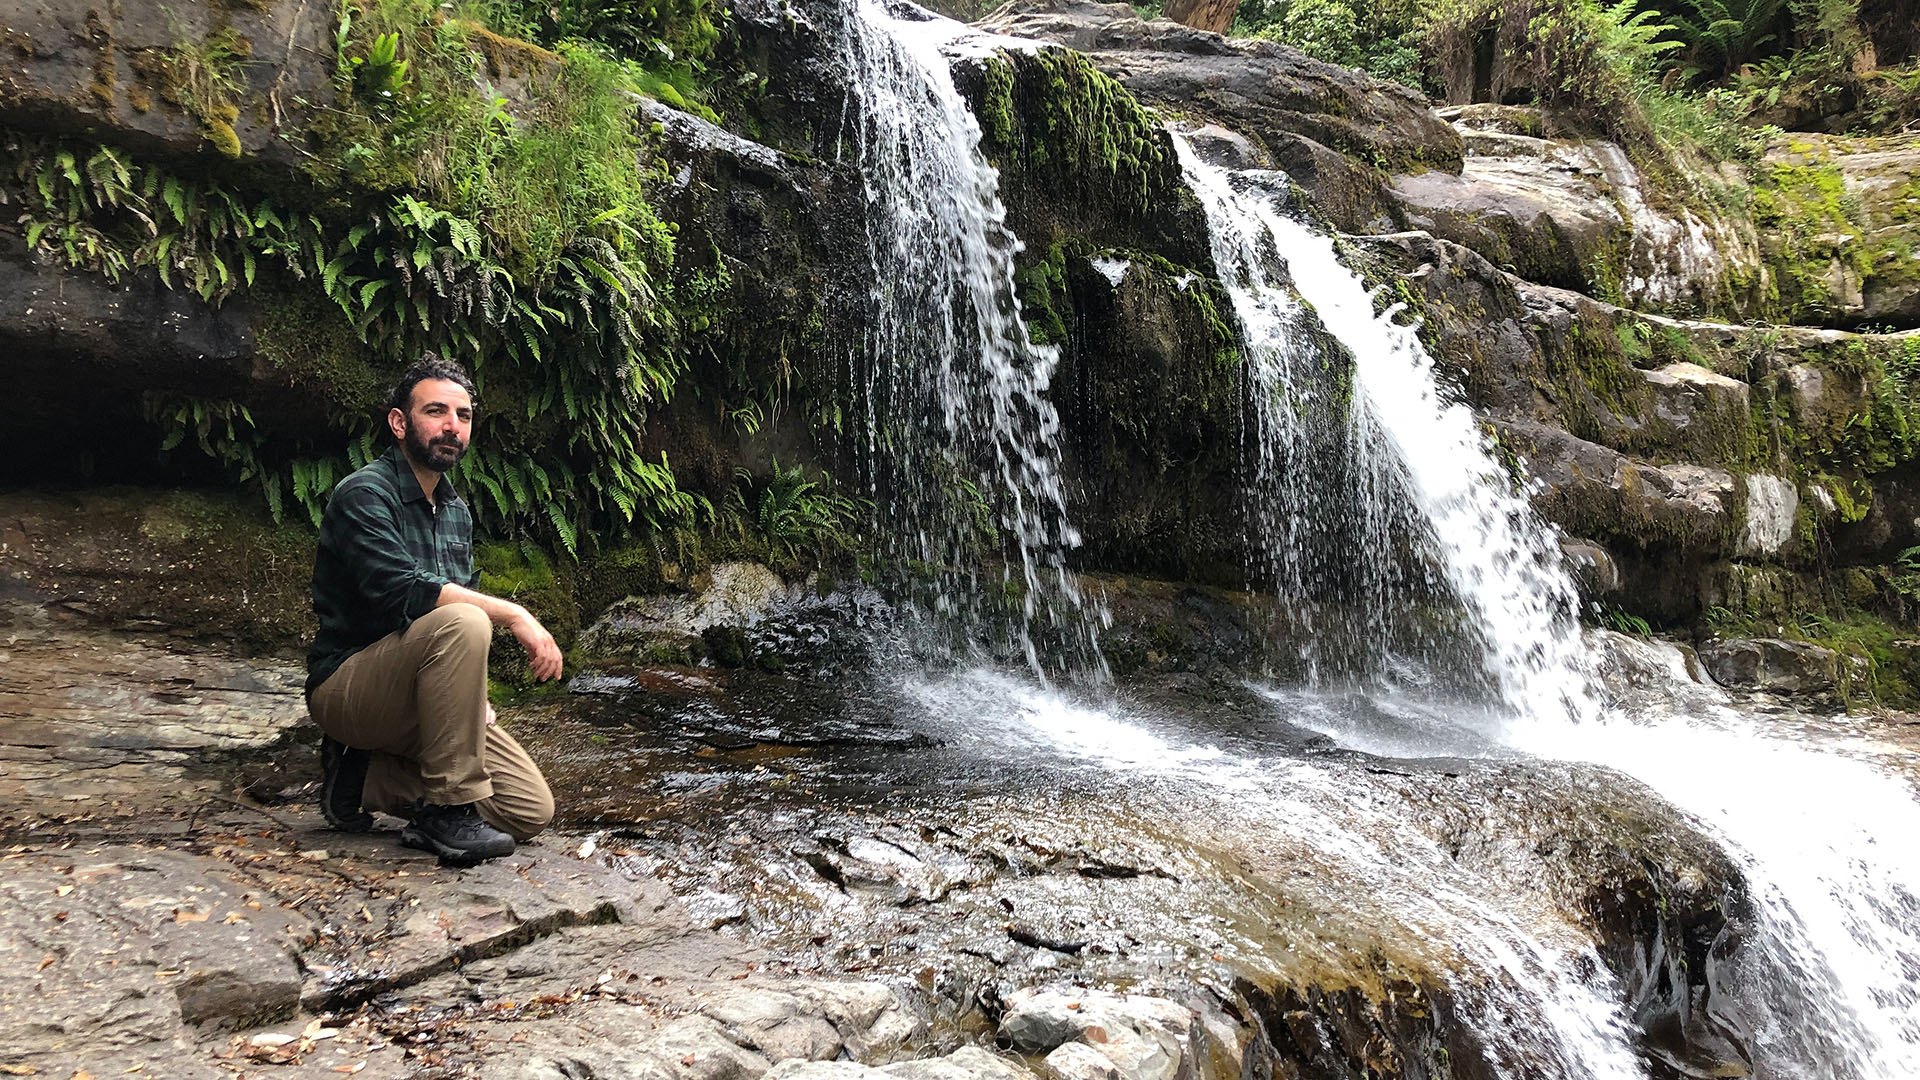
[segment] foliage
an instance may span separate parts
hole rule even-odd
[[[468,12],[482,22],[516,36],[557,48],[566,43],[590,43],[629,63],[634,89],[682,110],[698,114],[717,123],[719,118],[706,105],[714,75],[708,64],[725,22],[726,10],[709,0],[562,0],[537,3],[530,0],[483,0],[465,5]],[[984,11],[962,16],[971,19]]]
[[[1645,638],[1652,636],[1652,627],[1646,619],[1606,602],[1595,600],[1589,604],[1591,618],[1595,624],[1618,633]]]
[[[1695,69],[1714,76],[1736,71],[1758,57],[1763,48],[1775,40],[1785,0],[1677,0],[1671,30],[1686,46],[1686,60]]]
[[[1407,3],[1355,3],[1351,0],[1246,0],[1236,13],[1235,34],[1280,42],[1297,48],[1319,60],[1356,68],[1415,87],[1423,86],[1421,58],[1417,48],[1418,7]]]
[[[651,237],[608,211],[601,235],[579,236],[554,259],[544,287],[525,285],[495,259],[499,244],[472,221],[408,195],[395,196],[356,215],[293,210],[270,198],[248,200],[226,187],[141,164],[105,147],[86,152],[58,142],[13,142],[0,169],[0,202],[19,206],[24,236],[32,248],[117,280],[132,268],[148,267],[213,304],[254,282],[267,266],[324,293],[363,341],[396,363],[428,348],[471,360],[482,382],[497,370],[521,410],[502,419],[465,471],[488,494],[499,525],[540,522],[574,551],[582,522],[655,524],[699,514],[701,501],[677,489],[665,457],[647,458],[639,445],[647,409],[667,397],[680,370],[677,360],[643,335],[661,322],[649,284],[646,254],[666,245],[663,229]],[[191,420],[195,427],[218,420],[226,429],[196,437],[204,451],[234,467],[237,480],[258,482],[278,515],[283,484],[304,504],[322,499],[342,471],[297,458],[274,470],[261,466],[250,420],[216,411]],[[365,434],[365,418],[344,433]]]
[[[826,480],[808,480],[801,465],[783,470],[776,458],[771,475],[763,480],[742,469],[738,474],[738,483],[729,496],[727,509],[737,526],[754,534],[766,544],[771,561],[793,563],[804,550],[821,562],[847,545],[847,530],[858,514],[859,505],[854,499],[834,491]]]

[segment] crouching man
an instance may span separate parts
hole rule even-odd
[[[408,819],[401,842],[463,865],[505,855],[546,827],[554,812],[549,786],[526,752],[497,724],[487,700],[487,662],[493,625],[508,627],[527,650],[536,680],[558,678],[562,657],[549,632],[521,606],[474,590],[471,513],[444,475],[460,459],[471,438],[474,420],[473,384],[463,369],[428,352],[401,377],[392,394],[387,422],[397,444],[382,457],[346,477],[332,493],[322,524],[312,587],[319,632],[309,656],[306,690],[311,715],[322,730],[322,811],[333,828],[365,832],[375,809]]]

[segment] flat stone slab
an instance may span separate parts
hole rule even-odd
[[[272,745],[307,717],[302,692],[304,673],[298,664],[284,659],[235,657],[217,648],[177,641],[158,635],[129,635],[84,626],[56,611],[35,605],[10,603],[0,607],[0,803],[9,815],[65,816],[81,808],[93,812],[115,800],[145,800],[161,789],[175,795],[218,788],[188,776],[188,767],[206,751],[236,751]]]

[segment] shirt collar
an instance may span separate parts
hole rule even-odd
[[[383,457],[395,477],[404,502],[427,501],[427,494],[420,487],[401,446],[395,443]],[[459,501],[458,497],[446,475],[442,474],[435,489],[432,502],[436,507]]]

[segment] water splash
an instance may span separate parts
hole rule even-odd
[[[1195,742],[1176,723],[1158,722],[1113,702],[1082,701],[1001,672],[977,669],[909,687],[919,712],[931,717],[966,716],[965,728],[941,730],[941,737],[990,759],[1015,753],[1028,762],[1051,757],[1124,779],[1130,798],[1157,787],[1166,803],[1200,817],[1218,817],[1228,835],[1257,836],[1260,849],[1296,869],[1312,867],[1311,884],[1329,910],[1346,911],[1410,953],[1422,954],[1446,983],[1461,1018],[1484,1043],[1486,1075],[1516,1080],[1549,1077],[1570,1080],[1645,1080],[1614,980],[1582,932],[1536,897],[1470,869],[1433,839],[1409,825],[1409,807],[1362,775]]]
[[[940,46],[964,28],[940,18],[894,17],[880,0],[855,0],[841,39],[841,63],[850,80],[847,121],[864,187],[870,279],[865,339],[852,364],[862,438],[860,464],[880,508],[886,567],[932,582],[931,611],[972,635],[1003,626],[1007,644],[1038,674],[1051,667],[1105,674],[1096,644],[1105,609],[1082,594],[1064,559],[1081,538],[1068,517],[1060,464],[1058,412],[1047,396],[1058,353],[1029,339],[1014,289],[1013,260],[1022,246],[1006,224],[996,173],[980,151],[980,128],[955,88]],[[983,557],[999,546],[1006,557],[998,581],[983,580]]]
[[[1471,411],[1442,390],[1414,328],[1396,320],[1397,308],[1376,314],[1373,294],[1339,259],[1333,239],[1281,214],[1271,196],[1203,160],[1175,133],[1182,169],[1208,214],[1215,262],[1240,319],[1255,400],[1256,474],[1250,486],[1258,540],[1284,601],[1330,593],[1374,678],[1389,678],[1399,664],[1414,660],[1431,671],[1436,660],[1471,654],[1502,708],[1495,719],[1594,714],[1575,613],[1576,593],[1563,568],[1552,530],[1538,518],[1493,454]],[[1327,352],[1310,334],[1316,322],[1351,356],[1351,394],[1346,402],[1329,400],[1312,375]],[[1346,436],[1343,459],[1334,465],[1307,453],[1329,425]],[[1438,602],[1457,606],[1459,617],[1410,626]],[[1330,514],[1325,504],[1330,495],[1348,509]]]
[[[1699,821],[1741,865],[1753,904],[1754,931],[1741,958],[1736,996],[1744,1002],[1754,1024],[1756,1065],[1772,1075],[1895,1080],[1920,1076],[1920,844],[1920,806],[1913,787],[1860,747],[1859,734],[1812,717],[1757,719],[1730,708],[1724,695],[1689,681],[1683,664],[1668,662],[1670,686],[1654,685],[1597,724],[1539,723],[1516,732],[1515,746],[1536,755],[1608,765],[1640,780]]]

